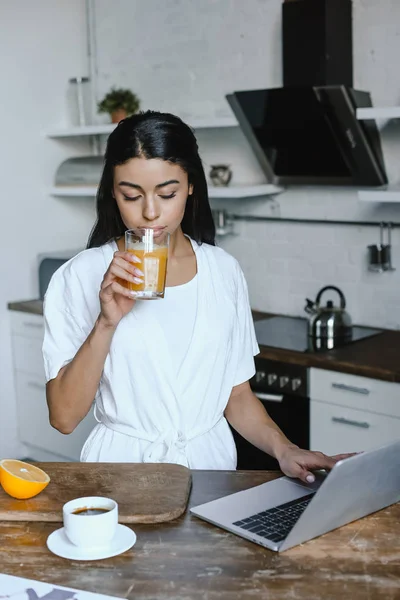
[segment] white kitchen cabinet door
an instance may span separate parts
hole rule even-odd
[[[69,460],[79,460],[81,449],[86,439],[96,423],[91,411],[79,425],[74,432],[65,436],[50,426],[45,393],[45,385],[44,378],[35,374],[16,371],[16,378],[19,435],[22,442],[32,447],[31,458],[35,458],[34,453],[34,447]]]
[[[14,367],[16,373],[22,372],[29,373],[40,376],[45,382],[44,364],[42,350],[42,339],[38,337],[32,336],[31,337],[12,334],[12,341]]]
[[[10,311],[11,327],[13,334],[29,337],[35,337],[42,341],[44,334],[44,319],[42,315],[33,314],[16,311]]]
[[[386,444],[391,441],[400,439],[400,418],[386,416],[319,401],[311,399],[310,406],[310,445],[312,450],[321,451],[329,455],[348,452],[366,451]]]
[[[358,410],[376,412],[374,413],[400,418],[400,383],[385,381],[344,373],[320,369],[310,368],[310,397],[314,400],[343,406]]]

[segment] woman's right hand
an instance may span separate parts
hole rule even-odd
[[[103,279],[99,295],[101,307],[100,319],[105,325],[115,328],[123,317],[130,311],[135,303],[135,299],[132,295],[132,291],[120,284],[119,280],[136,283],[142,283],[143,274],[137,266],[141,262],[139,258],[127,251],[116,251]]]

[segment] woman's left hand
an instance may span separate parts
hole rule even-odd
[[[336,462],[354,455],[357,453],[340,454],[332,456],[327,456],[321,452],[305,450],[293,445],[287,445],[277,457],[281,471],[286,475],[290,477],[298,478],[307,483],[311,483],[316,479],[311,470],[324,469],[331,470]]]

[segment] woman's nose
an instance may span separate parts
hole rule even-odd
[[[149,199],[145,201],[143,209],[143,215],[145,219],[151,221],[156,219],[159,215],[159,210],[158,205],[156,201],[152,199]]]

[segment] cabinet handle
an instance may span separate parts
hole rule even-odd
[[[365,395],[369,395],[371,391],[366,388],[362,388],[348,385],[340,383],[332,383],[332,387],[336,389],[353,392],[356,393]]]
[[[42,391],[45,390],[46,387],[45,384],[38,383],[33,381],[29,381],[28,383],[28,387],[29,387],[42,390]]]
[[[43,329],[43,325],[42,323],[24,322],[23,323],[23,324],[25,327],[39,329]]]
[[[258,392],[254,392],[255,396],[259,399],[263,401],[270,401],[281,402],[283,399],[283,395],[274,394],[270,394]]]
[[[356,421],[342,417],[332,417],[332,421],[338,423],[349,425],[366,429],[370,427],[370,424],[367,422]]]

